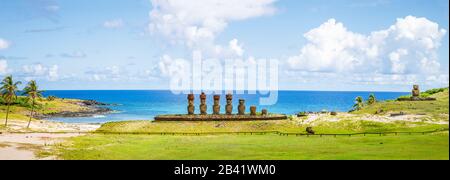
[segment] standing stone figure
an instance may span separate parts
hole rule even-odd
[[[245,109],[246,109],[245,105],[245,101],[244,99],[240,99],[239,102],[238,111],[238,115],[245,115]]]
[[[220,101],[219,103],[220,99],[220,95],[214,95],[214,101],[213,110],[213,114],[218,115],[220,114]]]
[[[202,92],[200,96],[200,102],[201,100],[200,107],[200,114],[202,115],[206,115],[207,113],[206,97],[206,94]]]
[[[231,115],[232,113],[233,108],[232,101],[232,94],[227,94],[226,97],[226,101],[227,103],[225,109],[226,107],[226,113],[227,115]]]
[[[261,114],[261,115],[266,116],[268,113],[267,109],[262,109]]]
[[[195,111],[194,100],[195,99],[194,94],[188,94],[187,100],[188,98],[188,104],[187,108],[188,112],[189,115],[193,115]]]
[[[420,96],[420,94],[419,85],[414,85],[413,88],[412,93],[412,97],[415,97],[416,98]]]
[[[257,107],[255,106],[250,106],[250,115],[252,116],[256,116],[256,111]]]

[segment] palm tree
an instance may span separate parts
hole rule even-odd
[[[362,97],[361,96],[357,96],[359,97],[356,97],[354,106],[353,106],[355,110],[359,110],[363,107],[364,103],[364,101]]]
[[[10,106],[13,101],[18,98],[17,97],[16,92],[18,88],[17,86],[22,83],[20,81],[16,82],[14,82],[12,76],[10,75],[6,77],[5,77],[1,83],[0,83],[1,85],[0,90],[1,94],[7,105],[7,110],[6,114],[5,127],[7,126],[9,113]]]
[[[368,103],[370,105],[374,104],[375,102],[376,104],[376,99],[374,94],[370,94],[368,100],[367,104]]]
[[[29,127],[33,116],[35,103],[36,98],[41,98],[42,96],[42,92],[44,91],[39,91],[35,80],[31,80],[28,84],[24,89],[23,91],[24,91],[22,95],[26,95],[27,97],[28,102],[32,101],[31,102],[31,110],[30,117],[27,127],[28,129]]]

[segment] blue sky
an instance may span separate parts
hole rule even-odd
[[[313,90],[333,90],[408,91],[414,83],[421,84],[426,88],[448,86],[449,43],[448,28],[449,17],[448,0],[301,0],[287,0],[223,1],[226,5],[220,6],[185,1],[181,2],[161,0],[79,0],[75,1],[63,0],[17,0],[0,2],[0,75],[13,74],[18,80],[25,81],[36,78],[43,89],[167,89],[170,74],[162,75],[161,66],[162,57],[169,56],[169,61],[176,58],[191,59],[193,50],[201,49],[206,51],[213,46],[219,46],[226,50],[230,41],[236,39],[238,47],[244,50],[244,55],[229,55],[234,50],[230,45],[230,53],[223,55],[219,53],[208,55],[212,57],[237,56],[244,59],[248,57],[263,58],[277,58],[280,62],[280,77],[279,88],[284,89]],[[184,7],[192,7],[195,11],[186,10],[192,17],[184,17],[172,22],[166,22],[162,17],[184,11]],[[191,27],[203,29],[209,34],[205,38],[200,34],[194,37],[177,34]],[[373,40],[373,32],[385,31],[389,34],[380,42]],[[361,52],[375,46],[380,49],[375,57],[369,57]],[[323,48],[330,44],[342,50],[335,52]],[[212,16],[212,25],[204,25],[207,18]],[[343,33],[332,35],[341,29]],[[253,11],[248,7],[261,9]],[[423,63],[424,68],[415,65]],[[320,56],[329,52],[330,56]],[[345,61],[354,57],[355,61]],[[400,36],[407,39],[398,40]],[[178,3],[189,3],[188,6]],[[165,28],[149,28],[153,26]]]

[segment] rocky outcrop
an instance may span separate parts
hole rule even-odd
[[[76,104],[85,107],[84,110],[78,111],[65,111],[53,113],[43,114],[36,114],[34,117],[37,119],[45,119],[57,117],[90,117],[95,115],[99,115],[111,113],[113,110],[109,108],[105,107],[101,107],[103,106],[114,105],[100,102],[93,100],[84,100]]]

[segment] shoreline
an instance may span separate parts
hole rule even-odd
[[[109,104],[100,102],[93,100],[80,100],[80,102],[76,102],[75,104],[83,108],[81,109],[83,110],[75,111],[64,111],[52,113],[44,114],[36,114],[33,118],[40,120],[47,120],[53,118],[60,118],[81,117],[91,117],[97,115],[103,115],[108,114],[113,112],[115,111],[110,108],[104,107],[105,106],[113,106],[116,104]]]

